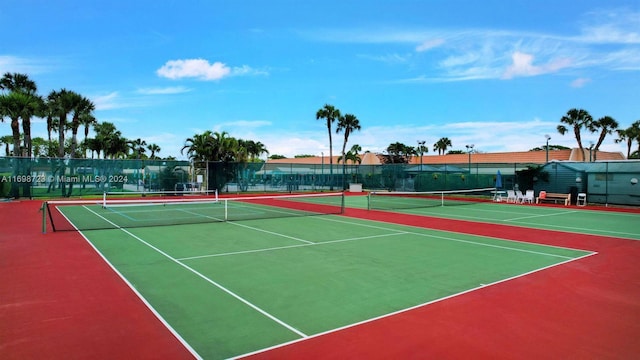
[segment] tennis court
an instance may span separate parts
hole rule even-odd
[[[563,231],[640,240],[640,229],[637,225],[640,221],[640,217],[637,212],[609,211],[605,208],[597,210],[592,208],[585,209],[574,206],[569,207],[555,206],[535,206],[531,204],[497,203],[490,201],[470,201],[466,199],[461,200],[457,199],[440,201],[440,193],[436,192],[422,195],[408,194],[381,193],[369,198],[368,204],[365,197],[355,198],[350,198],[350,206],[377,209],[415,215],[428,216],[488,223],[512,225],[532,228]],[[471,195],[483,192],[471,191]],[[433,194],[437,194],[435,202],[433,199]]]
[[[490,286],[595,255],[591,250],[542,245],[491,237],[430,229],[342,216],[345,199],[341,195],[316,197],[240,198],[233,201],[157,203],[123,203],[114,206],[86,203],[71,203],[51,209],[59,227],[66,222],[83,231],[83,235],[92,245],[196,357],[209,358],[236,357],[334,332]],[[437,208],[438,215],[463,218],[472,212],[486,221],[502,222],[518,217],[549,220],[555,216],[534,216],[539,209],[527,208],[529,212],[518,215],[500,204],[479,203],[469,206]],[[362,202],[363,197],[346,197],[347,206]],[[433,216],[423,208],[404,211]],[[450,209],[458,209],[459,213],[449,213]]]

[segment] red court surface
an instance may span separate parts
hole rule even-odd
[[[640,247],[639,241],[437,219],[405,215],[396,217],[382,212],[348,209],[346,215],[454,231],[596,251],[596,255],[477,290],[392,316],[265,351],[250,357],[258,359],[326,359],[349,358],[386,359],[393,358],[556,359],[631,359],[640,354]],[[193,358],[190,353],[78,233],[71,232],[40,234],[40,201],[0,203],[0,347],[2,359],[124,359],[172,359]]]

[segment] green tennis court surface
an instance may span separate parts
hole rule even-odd
[[[409,214],[500,224],[520,226],[534,228],[616,237],[640,240],[640,213],[601,211],[573,206],[567,207],[550,207],[527,204],[514,204],[487,202],[452,202],[456,205],[448,206],[440,206],[439,202],[433,203],[429,200],[421,202],[411,198],[410,206],[393,209],[385,208],[385,210]],[[348,196],[346,206],[351,207],[368,208],[367,198],[363,196]]]
[[[85,237],[195,352],[205,358],[224,358],[241,355],[363,322],[590,255],[588,251],[553,247],[347,218],[335,215],[323,215],[180,225],[85,231]],[[62,210],[72,222],[94,217],[97,210],[87,206],[77,206]],[[127,213],[131,219],[141,219],[148,215]],[[254,212],[261,206],[269,213],[272,207],[255,204]]]

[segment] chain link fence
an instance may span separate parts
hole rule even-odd
[[[200,162],[150,160],[72,159],[0,157],[0,198],[76,197],[101,194],[105,192],[178,194],[201,193],[216,190],[220,193],[257,193],[339,191],[351,189],[398,191],[440,191],[495,187],[503,189],[525,190],[570,193],[575,200],[578,193],[586,193],[588,202],[604,204],[640,205],[640,161],[634,160],[607,162],[552,162],[545,164],[510,163],[426,164],[342,165],[256,162],[252,163]]]

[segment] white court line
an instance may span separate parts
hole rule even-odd
[[[351,324],[308,336],[308,337],[291,341],[273,346],[248,353],[235,356],[232,359],[238,359],[257,354],[304,341],[358,326],[403,313],[426,306],[470,293],[487,287],[496,285],[519,278],[523,277],[551,268],[562,265],[598,254],[594,252],[586,255],[561,262],[537,269],[521,274],[487,284],[480,284],[480,286],[476,287],[453,294],[409,307]]]
[[[576,227],[548,224],[543,224],[527,222],[520,222],[516,224],[509,224],[509,226],[517,226],[526,229],[532,228],[536,229],[562,231],[584,235],[614,236],[615,237],[633,240],[639,240],[637,237],[638,233],[619,232],[615,231],[580,227]],[[490,224],[501,224],[501,222],[514,222],[514,219],[506,220],[474,216],[455,214],[451,214],[443,215],[436,212],[415,211],[406,213],[421,216],[426,216],[444,219],[480,221]],[[589,211],[595,213],[609,214],[608,212],[592,210],[577,210],[580,211]],[[550,215],[562,215],[562,213],[554,213]],[[626,214],[617,215],[615,216],[630,216]],[[577,212],[575,209],[573,212]]]
[[[318,243],[302,244],[293,245],[259,249],[224,253],[204,255],[180,258],[176,259],[181,261],[188,260],[204,258],[225,256],[241,254],[264,252],[285,249],[303,247],[316,246],[320,246],[328,244],[351,241],[368,239],[407,234],[406,232],[399,232],[397,233],[387,234],[368,236],[351,238],[334,240],[321,242]]]
[[[107,258],[87,237],[84,233],[77,228],[67,217],[63,212],[60,212],[64,218],[68,221],[103,260],[120,278],[151,312],[169,331],[196,359],[204,359],[197,352],[169,323],[133,285]],[[84,205],[83,208],[95,214],[108,222],[112,223],[103,217],[94,212]]]
[[[251,308],[296,334],[304,338],[309,336],[290,325],[279,319],[257,306],[218,283],[185,264],[179,261],[163,251],[140,238],[124,228],[122,228],[90,209],[85,208],[97,216],[117,227],[120,230],[137,240],[179,265],[211,284],[235,298]]]
[[[577,211],[573,210],[575,211],[568,211],[560,213],[543,214],[526,216],[519,217],[508,219],[503,220],[503,221],[508,222],[513,221],[517,221],[522,219],[526,219],[544,217],[557,216],[562,215],[576,213]]]
[[[426,237],[434,238],[442,240],[460,242],[475,245],[497,248],[519,252],[524,252],[540,255],[570,259],[574,257],[569,257],[560,255],[523,249],[516,248],[505,246],[489,244],[467,240],[458,239],[447,237],[416,232],[406,232],[406,234],[411,234]],[[542,244],[531,243],[505,239],[462,233],[456,233],[470,236],[494,239],[507,242],[515,242],[533,245],[534,246],[559,248],[577,251],[589,251],[587,250],[565,248]],[[334,219],[325,218],[321,218],[322,220],[346,223],[347,224],[356,225],[387,230],[394,230],[385,227],[351,222]],[[450,231],[413,227],[427,231],[429,230],[433,231],[455,233]],[[412,227],[408,225],[396,224],[402,226]]]

